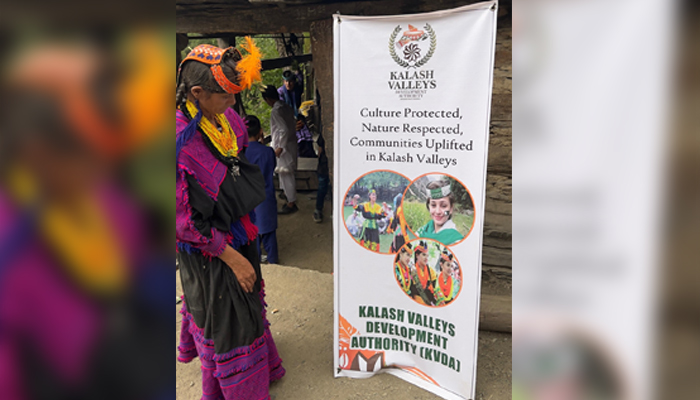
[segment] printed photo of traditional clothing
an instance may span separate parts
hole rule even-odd
[[[436,241],[418,239],[407,243],[400,249],[394,261],[394,271],[397,282],[401,290],[408,296],[419,304],[435,307],[440,307],[448,305],[458,297],[462,284],[462,271],[460,265],[452,252],[445,246]]]
[[[348,232],[360,245],[371,251],[384,254],[395,253],[406,242],[408,231],[405,223],[398,217],[404,192],[410,183],[409,179],[395,172],[382,170],[368,173],[357,179],[345,194],[343,207],[345,224]]]

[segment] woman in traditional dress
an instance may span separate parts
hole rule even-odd
[[[436,276],[435,272],[428,264],[428,251],[426,243],[421,241],[414,251],[415,255],[415,267],[412,271],[412,279],[416,290],[411,292],[412,295],[415,301],[431,306],[436,304],[435,292],[436,284]]]
[[[235,102],[235,95],[260,77],[259,51],[250,38],[244,47],[249,53],[244,59],[235,48],[222,49],[208,45],[197,46],[182,62],[178,79],[176,123],[177,127],[176,236],[184,299],[182,311],[183,316],[178,361],[189,362],[198,356],[202,365],[203,399],[269,399],[269,383],[285,375],[265,315],[264,289],[256,241],[257,235],[253,210],[264,198],[264,181],[257,166],[249,163],[240,152],[236,138],[246,132],[246,126],[237,114],[229,112],[228,119],[224,114]]]
[[[454,300],[459,292],[459,281],[454,278],[453,260],[452,259],[453,255],[449,255],[445,252],[442,252],[440,260],[440,265],[441,271],[437,279],[438,289],[440,289],[436,292],[438,299],[438,305],[444,305],[448,304]]]
[[[416,235],[421,238],[427,238],[436,240],[445,245],[450,245],[460,241],[465,237],[458,230],[452,219],[454,208],[455,197],[451,190],[451,186],[449,182],[445,180],[437,180],[430,183],[427,187],[427,192],[428,198],[426,202],[426,207],[430,213],[431,219],[427,224],[417,230]]]
[[[378,221],[386,217],[386,213],[381,205],[376,202],[377,198],[376,190],[370,189],[369,196],[370,201],[357,206],[355,210],[359,211],[364,219],[362,236],[360,243],[367,249],[378,252],[380,251],[380,241]]]
[[[410,262],[413,252],[410,243],[402,247],[399,253],[396,257],[395,268],[395,274],[399,285],[406,294],[410,295],[412,287],[411,271]]]

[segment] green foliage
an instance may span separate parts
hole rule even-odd
[[[368,196],[369,190],[374,189],[377,191],[377,202],[384,202],[393,206],[394,197],[398,194],[403,192],[410,182],[405,178],[392,172],[384,171],[377,171],[364,176],[357,181],[349,190],[349,195],[359,194],[361,197],[361,202],[368,201]]]
[[[385,171],[377,171],[366,175],[357,181],[356,186],[361,186],[369,189],[370,188],[384,187],[397,188],[401,186],[405,186],[409,181],[401,176],[391,172]]]
[[[455,197],[455,212],[465,212],[468,210],[474,211],[474,207],[472,199],[465,187],[458,181],[453,178],[447,177],[451,184],[451,189]]]
[[[452,219],[457,227],[457,229],[461,234],[466,236],[470,231],[473,225],[474,221],[473,215],[464,214],[460,213],[454,213]]]
[[[414,231],[418,230],[421,227],[430,221],[430,214],[426,208],[424,203],[421,203],[413,201],[408,201],[404,200],[403,204],[403,208],[404,216],[409,227]]]

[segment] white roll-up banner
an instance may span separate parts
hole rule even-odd
[[[392,374],[447,399],[474,399],[475,388],[485,191],[496,31],[497,1],[422,14],[363,17],[334,14],[334,194],[334,247],[335,307],[334,364],[336,377],[366,378],[381,372]]]

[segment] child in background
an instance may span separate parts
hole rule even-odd
[[[276,164],[276,157],[274,152],[271,148],[260,143],[259,141],[262,136],[262,130],[260,122],[258,118],[252,115],[245,118],[246,123],[248,130],[249,144],[245,154],[249,161],[259,166],[265,181],[265,200],[259,206],[255,208],[256,220],[255,225],[258,227],[260,244],[264,249],[267,254],[267,262],[275,264],[279,263],[277,240],[276,236],[277,222],[277,206],[273,181],[273,174]]]
[[[307,126],[306,119],[302,114],[298,114],[296,118],[296,132],[298,151],[298,157],[313,158],[317,158],[317,154],[314,150],[313,143],[313,138],[312,134]]]

